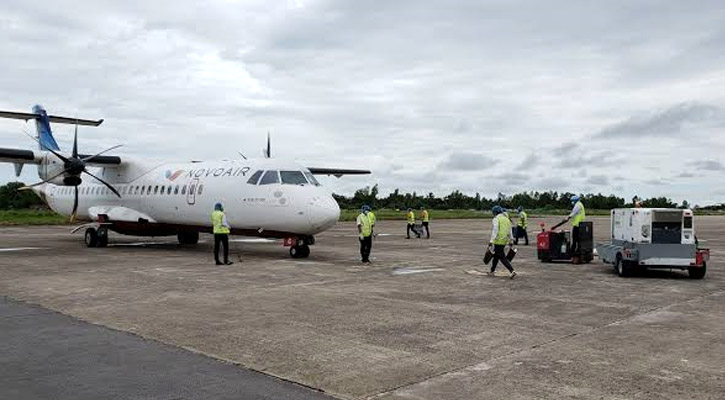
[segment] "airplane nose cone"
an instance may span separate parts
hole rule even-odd
[[[323,231],[335,225],[335,223],[339,220],[340,212],[339,204],[330,196],[320,196],[313,199],[308,210],[308,217],[310,224],[315,231]]]

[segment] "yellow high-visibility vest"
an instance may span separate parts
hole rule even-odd
[[[372,226],[374,226],[376,222],[376,218],[375,214],[371,211],[368,212],[368,217],[370,221]]]
[[[572,226],[574,227],[578,227],[581,221],[582,222],[586,218],[585,209],[580,200],[574,207],[579,206],[580,208],[580,212],[572,218]]]
[[[507,216],[503,213],[494,218],[493,223],[498,223],[498,230],[497,235],[493,242],[496,245],[504,245],[508,244],[510,239],[511,233],[511,222]]]
[[[408,224],[414,224],[415,222],[415,215],[412,210],[407,215],[407,220]]]
[[[356,224],[361,227],[361,236],[366,237],[371,236],[372,232],[372,226],[373,224],[370,218],[370,214],[366,215],[364,213],[360,213],[357,218]]]
[[[527,226],[527,218],[528,218],[527,214],[523,211],[522,210],[519,214],[519,219],[517,224],[523,228],[526,228]]]
[[[425,222],[429,222],[429,214],[427,210],[423,210],[421,214],[422,216],[422,221]]]
[[[211,219],[213,226],[213,234],[230,234],[230,229],[224,225],[224,221],[225,215],[224,211],[216,210],[211,214]]]

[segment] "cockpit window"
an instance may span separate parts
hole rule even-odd
[[[262,175],[263,171],[262,170],[258,170],[251,176],[247,182],[248,184],[255,185],[258,183],[259,179]]]
[[[273,184],[279,183],[279,176],[278,171],[266,171],[260,182],[260,185],[264,185]]]
[[[287,184],[300,185],[308,184],[307,180],[304,175],[301,171],[280,171],[281,179],[283,184]]]
[[[316,186],[320,186],[320,183],[319,183],[311,172],[304,172],[305,175],[310,183]]]

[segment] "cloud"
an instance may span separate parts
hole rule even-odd
[[[496,160],[485,155],[477,153],[461,152],[455,152],[448,155],[446,160],[440,163],[438,167],[440,169],[447,169],[463,171],[478,171],[488,169],[494,166],[496,162]]]
[[[725,166],[721,162],[712,160],[706,160],[702,161],[697,161],[690,164],[701,170],[710,171],[721,171],[725,170]]]
[[[664,137],[676,136],[680,135],[687,124],[698,125],[711,123],[721,127],[725,127],[725,115],[721,109],[712,105],[693,102],[677,104],[662,110],[643,115],[638,115],[604,128],[596,136],[606,138]]]
[[[609,179],[607,176],[603,175],[592,175],[585,181],[593,185],[601,186],[608,185],[609,183]]]
[[[529,169],[535,167],[540,164],[541,158],[541,157],[536,154],[532,152],[527,155],[518,166],[518,169]]]

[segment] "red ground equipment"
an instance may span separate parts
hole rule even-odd
[[[579,250],[577,255],[572,253],[571,231],[557,231],[555,230],[567,221],[563,221],[547,231],[541,223],[542,231],[537,236],[537,257],[541,262],[564,261],[572,261],[576,256],[583,263],[589,263],[593,258],[593,222],[580,222],[579,227]]]

